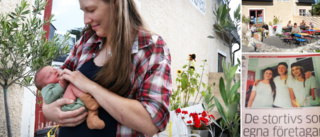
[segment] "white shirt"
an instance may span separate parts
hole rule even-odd
[[[316,88],[316,81],[313,80],[309,78],[310,79],[305,80],[305,87],[302,80],[302,82],[297,80],[298,79],[293,79],[288,82],[288,87],[293,89],[294,94],[300,106],[304,106],[305,101],[306,97],[310,96],[311,95],[310,90],[314,88]]]
[[[273,95],[270,84],[265,84],[261,82],[260,82],[256,85],[258,86],[253,86],[252,92],[253,91],[257,92],[256,93],[256,95],[253,102],[252,107],[272,107],[273,101]]]
[[[273,104],[276,106],[281,107],[292,107],[292,105],[289,92],[288,86],[287,84],[289,80],[289,77],[287,80],[285,85],[285,79],[281,80],[280,77],[281,76],[278,76],[274,78],[274,82],[276,87],[276,94],[275,99]]]
[[[251,29],[252,33],[254,31],[256,31],[256,27],[254,26],[252,26]]]

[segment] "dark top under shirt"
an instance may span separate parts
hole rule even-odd
[[[99,113],[99,118],[103,120],[105,123],[105,128],[101,130],[92,130],[87,127],[87,125],[86,121],[75,127],[61,127],[59,133],[59,137],[71,137],[75,136],[80,137],[114,137],[116,136],[117,128],[117,121],[107,112],[101,107],[98,109]],[[83,64],[79,70],[84,75],[91,80],[93,80],[101,68],[101,67],[96,66],[92,59],[87,62]]]

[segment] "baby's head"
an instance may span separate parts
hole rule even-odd
[[[34,82],[36,87],[40,90],[44,87],[49,84],[56,83],[58,83],[60,79],[58,78],[60,78],[59,74],[59,70],[58,70],[53,67],[49,66],[45,66],[45,67],[39,69],[36,74],[35,77]]]

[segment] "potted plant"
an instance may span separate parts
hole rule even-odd
[[[208,112],[204,111],[201,113],[194,112],[190,113],[186,110],[182,110],[179,108],[175,110],[176,115],[184,121],[184,124],[188,126],[190,131],[191,136],[193,134],[201,135],[199,136],[204,137],[208,137],[208,135],[213,136],[214,136],[213,130],[211,126],[215,117],[212,115],[208,115]]]
[[[238,64],[232,67],[229,63],[227,67],[226,64],[224,60],[222,62],[223,71],[226,84],[225,83],[223,78],[221,76],[219,83],[219,88],[223,102],[220,102],[216,97],[214,97],[215,103],[219,112],[221,116],[221,119],[219,123],[213,119],[212,119],[217,126],[222,130],[220,137],[226,131],[228,132],[229,136],[233,137],[237,137],[240,136],[239,128],[240,124],[239,103],[240,98],[240,94],[236,91],[239,89],[240,85],[240,80],[237,81],[236,84],[232,84],[234,80],[235,73],[240,63],[238,59]],[[222,103],[227,107],[225,109],[222,105]]]
[[[206,60],[203,60],[203,65],[199,66],[202,68],[201,76],[200,74],[196,72],[195,66],[194,64],[196,59],[196,55],[194,54],[189,54],[188,62],[190,62],[188,64],[184,65],[182,70],[177,71],[178,75],[176,79],[177,84],[177,88],[172,90],[172,94],[170,100],[170,111],[175,110],[178,108],[182,108],[189,107],[190,103],[192,105],[202,103],[201,101],[204,101],[205,109],[210,110],[214,107],[214,104],[212,103],[213,99],[213,94],[211,94],[211,88],[212,84],[208,85],[202,82],[203,72],[204,74],[204,68],[206,64]],[[191,101],[192,97],[194,100]]]

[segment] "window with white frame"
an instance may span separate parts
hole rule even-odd
[[[306,14],[306,9],[299,9],[299,15],[301,16],[305,16]]]

